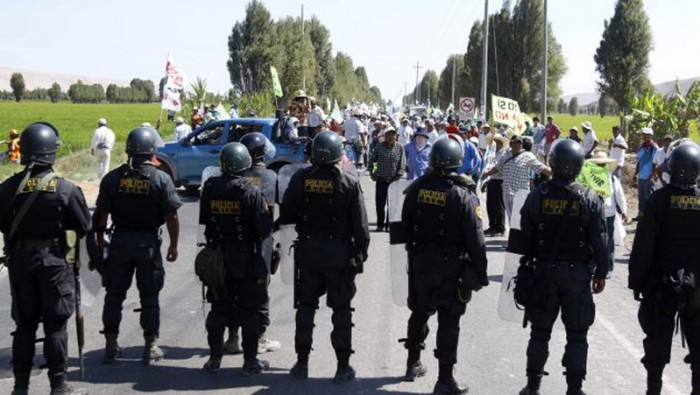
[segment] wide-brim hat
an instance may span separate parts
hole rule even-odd
[[[294,97],[297,98],[303,98],[307,97],[307,96],[304,90],[297,90],[296,92],[295,90]]]
[[[421,135],[425,137],[429,137],[429,133],[426,128],[422,127],[418,127],[415,132],[414,135],[416,136]]]
[[[181,124],[185,122],[184,121],[183,117],[178,117],[173,121],[177,124]]]
[[[492,142],[496,141],[500,141],[501,142],[503,146],[507,146],[509,144],[510,140],[504,136],[499,133],[496,133],[495,136],[487,136],[487,143],[489,144]]]
[[[597,165],[607,164],[611,172],[615,171],[618,165],[617,160],[609,157],[607,152],[601,150],[597,150],[592,154],[592,158],[586,160],[590,163]]]
[[[593,130],[593,127],[591,122],[589,121],[585,121],[581,123],[581,125],[582,129],[591,130]]]

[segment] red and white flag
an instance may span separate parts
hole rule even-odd
[[[181,110],[181,93],[184,92],[186,81],[186,76],[176,64],[173,58],[169,54],[166,65],[166,75],[167,79],[163,91],[161,99],[161,108],[166,110],[179,111]]]

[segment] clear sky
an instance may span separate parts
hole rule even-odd
[[[129,80],[135,76],[157,80],[163,75],[166,56],[169,50],[191,80],[198,76],[209,80],[209,89],[224,92],[230,87],[226,63],[228,57],[227,38],[235,21],[243,19],[247,0],[209,0],[205,2],[170,0],[124,0],[114,1],[80,0],[0,0],[3,32],[0,36],[0,66],[13,67],[57,73],[86,75]],[[316,15],[330,30],[334,50],[348,53],[357,65],[365,65],[371,84],[379,86],[386,98],[395,98],[403,94],[405,81],[411,89],[416,77],[415,65],[418,61],[424,69],[441,71],[449,54],[466,51],[469,30],[474,20],[483,17],[484,0],[304,0],[305,16]],[[594,91],[597,77],[593,56],[601,37],[604,20],[613,16],[615,0],[549,0],[549,16],[557,39],[562,45],[569,69],[561,84],[565,94]],[[700,76],[700,52],[696,43],[700,35],[700,0],[645,0],[645,6],[652,25],[655,46],[651,56],[651,80],[656,83],[674,79]],[[264,0],[274,19],[300,13],[301,1]],[[502,1],[490,0],[490,11],[501,8]]]

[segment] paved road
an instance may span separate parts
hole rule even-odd
[[[369,261],[357,282],[358,292],[355,302],[354,356],[352,362],[358,373],[357,381],[338,387],[329,382],[335,370],[334,356],[330,343],[330,311],[323,306],[317,314],[314,349],[310,362],[310,378],[304,382],[291,379],[287,371],[293,364],[294,311],[292,307],[292,289],[282,284],[279,277],[273,278],[270,288],[272,320],[269,336],[282,342],[283,350],[263,356],[272,363],[270,372],[251,378],[240,376],[242,356],[226,356],[219,375],[206,375],[201,368],[206,360],[207,350],[201,289],[193,271],[197,202],[195,198],[185,196],[187,202],[180,212],[182,229],[179,262],[166,264],[166,285],[161,295],[162,323],[160,342],[167,354],[166,359],[148,368],[141,365],[142,336],[136,313],[130,312],[139,305],[136,290],[132,289],[125,304],[119,344],[124,348],[123,359],[110,366],[102,364],[101,301],[86,310],[86,378],[81,380],[77,370],[76,347],[72,320],[70,327],[70,380],[96,394],[152,393],[305,394],[310,393],[359,394],[382,393],[410,394],[431,392],[437,373],[437,363],[432,354],[435,340],[436,320],[432,319],[428,347],[422,358],[429,368],[428,376],[414,383],[404,383],[398,378],[403,374],[406,354],[398,339],[405,337],[408,309],[391,304],[388,233],[372,233]],[[516,394],[525,382],[525,350],[529,332],[518,324],[502,321],[496,313],[504,258],[503,249],[505,239],[488,239],[490,286],[475,295],[462,320],[457,377],[470,385],[472,394]],[[636,304],[625,287],[627,275],[626,251],[618,251],[620,262],[604,293],[596,297],[597,309],[596,321],[590,332],[589,373],[584,389],[593,394],[640,394],[644,393],[645,373],[640,363],[642,335],[636,320]],[[561,324],[557,324],[551,343],[551,352],[543,387],[543,394],[561,394],[565,392],[565,380],[560,363],[565,339]],[[690,392],[690,375],[688,367],[681,362],[686,352],[676,337],[672,364],[666,369],[665,390],[667,394],[686,394]],[[6,276],[0,277],[0,332],[7,334],[14,328],[9,312],[9,285]],[[10,335],[2,335],[0,339],[0,369],[9,365]],[[32,393],[48,394],[48,382],[43,372],[32,379]],[[365,178],[366,200],[370,221],[374,221],[374,191],[370,181]],[[0,394],[8,394],[13,383],[6,370],[0,372]],[[39,354],[35,361],[42,365],[43,357]]]

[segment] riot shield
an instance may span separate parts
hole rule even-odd
[[[514,298],[514,288],[515,284],[514,279],[520,264],[520,259],[521,255],[512,253],[505,251],[502,256],[503,262],[503,270],[501,290],[498,307],[498,313],[500,318],[509,322],[522,323],[524,311],[520,310],[516,304]],[[514,197],[512,214],[510,220],[510,233],[516,232],[520,231],[521,210],[529,193],[529,190],[518,190]]]
[[[523,319],[524,311],[519,308],[515,303],[514,294],[515,283],[514,278],[517,274],[519,266],[520,255],[506,252],[500,254],[503,260],[503,272],[500,296],[498,306],[498,314],[501,319],[505,321],[517,323],[522,323]]]
[[[282,203],[285,193],[289,185],[291,178],[298,170],[311,166],[309,163],[292,163],[281,167],[278,173],[278,191],[277,195],[278,203]]]
[[[294,254],[293,245],[297,238],[297,233],[295,229],[295,225],[281,225],[278,234],[279,242],[281,249],[280,269],[282,282],[286,285],[294,285]]]
[[[91,232],[80,240],[80,245],[79,249],[80,257],[80,276],[81,298],[81,304],[85,307],[91,307],[98,298],[102,285],[102,278],[97,270],[90,270],[90,262],[93,256],[104,253],[98,250],[96,245],[94,233]],[[90,246],[93,242],[95,246]]]
[[[388,206],[390,226],[390,253],[391,267],[392,289],[392,299],[397,306],[407,306],[409,281],[408,274],[408,255],[406,250],[405,237],[401,234],[404,230],[401,226],[401,216],[404,199],[404,191],[412,182],[408,180],[401,180],[390,184],[388,191]]]
[[[202,187],[207,180],[207,179],[211,177],[217,177],[222,175],[221,170],[219,166],[208,166],[203,170],[201,178],[201,185]],[[200,197],[201,195],[201,188],[200,190]]]
[[[245,176],[250,179],[253,184],[261,188],[263,194],[266,202],[269,205],[273,205],[276,203],[277,175],[274,171],[264,168],[255,167],[245,171]]]

